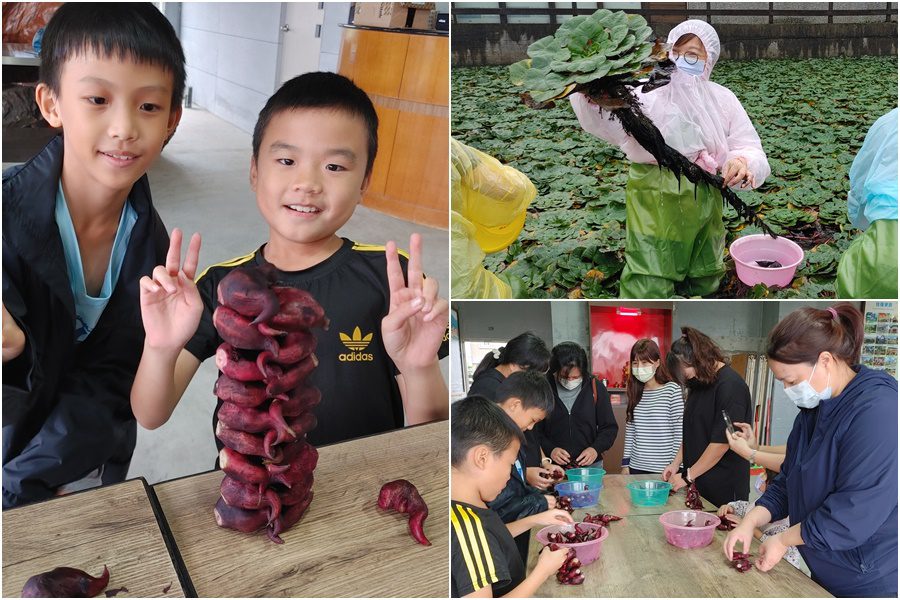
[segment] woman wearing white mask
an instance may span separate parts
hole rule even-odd
[[[797,547],[810,569],[812,578],[834,596],[897,597],[898,430],[897,381],[883,371],[872,370],[858,364],[864,335],[862,314],[848,302],[823,310],[807,307],[792,312],[770,332],[767,350],[769,366],[776,378],[784,384],[786,396],[800,408],[787,442],[787,452],[779,474],[739,526],[727,535],[723,548],[729,559],[738,545],[748,552],[754,529],[789,516],[791,528],[766,540],[757,551],[756,567],[768,572],[792,545]]]
[[[674,459],[682,441],[682,420],[684,401],[681,386],[674,382],[661,358],[659,347],[655,341],[646,338],[639,340],[632,346],[630,354],[631,374],[626,383],[626,394],[627,398],[625,442],[622,462],[624,474],[659,474]]]
[[[573,342],[563,342],[552,349],[548,378],[555,395],[555,405],[549,416],[535,427],[538,439],[545,455],[557,465],[565,466],[573,463],[585,467],[600,462],[603,453],[613,445],[618,432],[618,426],[615,419],[606,387],[589,372],[585,350]]]
[[[652,155],[629,136],[609,112],[578,93],[569,98],[583,130],[621,148],[631,162],[626,193],[626,263],[620,281],[620,296],[624,298],[669,298],[678,292],[685,296],[706,295],[715,292],[725,271],[723,260],[725,230],[722,215],[723,198],[721,192],[704,184],[696,185],[666,169],[659,169]],[[730,90],[709,80],[712,70],[720,54],[720,43],[714,28],[704,21],[688,20],[671,29],[667,42],[673,46],[669,56],[678,67],[669,84],[645,93],[638,89],[634,90],[644,113],[659,129],[667,144],[710,173],[721,173],[727,186],[747,189],[761,186],[771,172],[758,135],[740,101]]]

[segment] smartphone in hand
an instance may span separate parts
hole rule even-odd
[[[728,432],[733,435],[735,433],[735,429],[733,423],[731,419],[725,410],[722,410],[722,413]]]

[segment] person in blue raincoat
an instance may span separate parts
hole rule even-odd
[[[839,262],[836,286],[837,296],[843,298],[897,298],[898,214],[898,109],[895,108],[875,121],[867,134],[862,147],[854,160],[849,173],[848,216],[853,226],[864,231],[849,247]]]
[[[739,544],[749,553],[754,528],[788,517],[791,528],[766,540],[758,549],[756,567],[765,573],[777,564],[790,546],[796,546],[810,569],[812,579],[836,597],[897,597],[898,588],[898,511],[897,381],[886,373],[858,365],[863,338],[863,315],[848,302],[824,310],[808,307],[793,311],[774,328],[768,339],[767,357],[774,376],[785,385],[785,393],[800,409],[787,442],[787,452],[780,472],[739,526],[727,535],[723,549],[729,560]]]

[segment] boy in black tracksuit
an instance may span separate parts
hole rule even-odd
[[[392,242],[387,247],[358,244],[336,235],[360,202],[371,175],[377,147],[377,115],[369,96],[345,77],[332,73],[307,73],[288,81],[266,102],[254,130],[250,177],[259,210],[269,226],[269,238],[261,247],[244,256],[209,268],[193,283],[199,252],[199,236],[193,237],[182,266],[180,259],[181,238],[174,235],[166,265],[155,268],[153,278],[141,282],[142,319],[148,336],[132,390],[132,406],[140,425],[153,429],[167,421],[201,362],[214,354],[222,341],[212,323],[219,283],[233,268],[250,265],[275,267],[276,284],[306,290],[321,304],[330,323],[328,330],[315,330],[317,366],[309,380],[321,393],[321,401],[313,410],[319,424],[306,437],[313,444],[322,445],[444,418],[449,412],[447,388],[439,367],[439,356],[446,355],[448,303],[439,297],[436,280],[422,276],[419,236],[412,236],[409,259],[401,258]]]
[[[497,389],[494,400],[513,420],[525,434],[538,423],[545,419],[552,408],[552,397],[543,375],[535,370],[514,372],[503,381]],[[527,446],[524,442],[519,449],[506,486],[489,504],[490,508],[496,512],[506,524],[556,507],[554,498],[527,484],[525,474],[527,451]],[[516,536],[516,544],[523,561],[527,559],[529,531]]]
[[[165,256],[167,233],[152,203],[146,172],[178,125],[185,75],[183,54],[175,32],[158,9],[149,4],[68,3],[57,10],[43,36],[41,79],[35,99],[46,121],[64,131],[28,162],[3,175],[3,509],[125,478],[136,442],[136,423],[129,404],[130,387],[139,361],[144,337],[138,299],[138,280]]]
[[[482,596],[532,597],[539,587],[560,568],[566,557],[565,547],[551,552],[548,547],[542,551],[532,572],[525,576],[526,563],[517,550],[512,536],[528,531],[533,527],[573,522],[571,517],[559,509],[542,512],[506,523],[487,505],[501,490],[509,476],[509,468],[516,458],[522,438],[519,424],[490,400],[474,395],[453,404],[451,424],[451,596],[455,598],[477,593]]]

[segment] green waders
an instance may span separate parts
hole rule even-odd
[[[620,282],[620,298],[671,298],[677,292],[684,296],[704,296],[715,292],[725,271],[723,260],[725,233],[721,192],[704,184],[697,186],[682,176],[680,180],[668,169],[660,169],[657,165],[631,164],[626,191],[626,230],[625,265]]]
[[[864,233],[854,240],[839,261],[836,285],[836,290],[838,298],[857,299],[896,299],[898,290],[897,270],[898,264],[898,221],[894,219],[880,219],[873,222]]]

